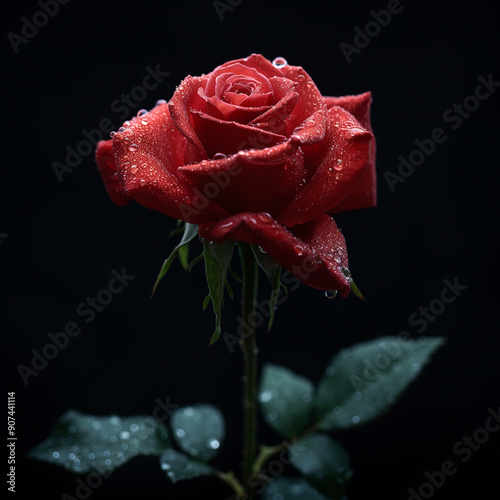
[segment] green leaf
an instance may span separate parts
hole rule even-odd
[[[352,473],[348,454],[342,445],[326,434],[317,433],[306,437],[297,441],[296,447],[299,452],[295,454],[291,458],[293,466],[299,470],[318,491],[330,498],[337,500],[341,499],[349,483]]]
[[[203,244],[205,261],[206,277],[216,319],[216,324],[215,331],[210,341],[209,346],[217,341],[221,333],[221,314],[223,303],[223,298],[227,277],[228,270],[235,246],[235,242],[231,240],[220,244],[204,240]]]
[[[265,253],[256,245],[252,244],[251,246],[252,250],[260,268],[263,270],[267,277],[271,286],[271,294],[269,302],[269,314],[268,331],[270,331],[275,318],[275,312],[277,301],[282,284],[281,281],[281,265],[279,264]]]
[[[165,276],[174,260],[178,254],[182,265],[185,270],[189,270],[188,259],[188,254],[187,249],[181,250],[185,246],[198,234],[198,226],[194,224],[185,223],[183,236],[180,242],[172,251],[168,258],[163,263],[152,290],[151,297],[153,296],[161,279]]]
[[[263,494],[263,500],[329,500],[324,496],[315,489],[303,478],[292,478],[284,476],[280,476],[275,479],[268,485]]]
[[[284,437],[289,438],[294,437],[310,423],[313,405],[313,396],[314,386],[312,382],[305,378],[295,374],[286,368],[270,364],[266,364],[263,368],[258,396],[264,418],[271,427]]]
[[[172,481],[174,483],[181,480],[186,480],[211,474],[213,470],[210,466],[192,459],[183,453],[169,447],[160,457],[160,463],[161,467]]]
[[[324,375],[318,384],[316,406],[321,429],[328,430],[351,427],[358,424],[363,424],[379,416],[389,409],[396,399],[419,374],[436,349],[444,343],[444,338],[433,338],[405,339],[393,336],[387,336],[353,346],[342,351],[331,359]]]
[[[216,456],[225,437],[225,425],[223,417],[220,411],[213,406],[204,404],[198,404],[181,408],[173,412],[171,416],[171,426],[174,438],[179,447],[185,452],[197,459],[203,462],[207,462]]]
[[[70,409],[55,424],[48,438],[33,448],[29,453],[32,458],[59,465],[77,473],[87,473],[93,471],[100,473],[110,472],[137,455],[159,455],[170,445],[170,440],[166,426],[147,416],[136,416],[128,417],[87,415]]]

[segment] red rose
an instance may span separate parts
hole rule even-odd
[[[257,244],[274,259],[308,285],[323,290],[336,289],[345,297],[350,291],[350,277],[344,238],[329,214],[376,205],[375,164],[375,141],[371,131],[369,112],[371,93],[341,97],[323,97],[310,77],[301,67],[288,65],[284,59],[278,58],[272,63],[260,55],[254,54],[249,57],[224,63],[206,76],[184,78],[169,102],[161,101],[149,112],[142,111],[117,131],[111,140],[99,142],[96,154],[97,164],[110,196],[115,203],[123,205],[133,199],[145,206],[184,221],[199,225],[199,236],[219,243],[229,239]]]

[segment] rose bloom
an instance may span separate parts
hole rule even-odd
[[[375,142],[370,123],[370,93],[340,97],[324,97],[302,67],[289,65],[282,57],[271,62],[258,53],[246,58],[230,61],[219,66],[207,75],[186,77],[176,89],[170,101],[159,101],[150,112],[143,110],[114,133],[112,139],[97,144],[96,161],[109,195],[115,204],[124,205],[133,199],[148,208],[199,226],[199,236],[211,241],[223,242],[230,239],[259,245],[261,249],[309,286],[324,290],[338,290],[343,297],[350,292],[350,275],[345,240],[330,214],[376,205]]]

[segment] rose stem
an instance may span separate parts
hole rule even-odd
[[[257,358],[256,335],[254,317],[258,283],[258,268],[256,260],[249,245],[245,243],[238,243],[242,267],[243,290],[242,301],[242,329],[244,333],[240,342],[244,357],[244,390],[243,399],[244,421],[243,464],[243,480],[250,499],[255,499],[255,491],[250,487],[251,483],[250,478],[252,474],[257,445],[257,406],[256,402],[257,390]]]

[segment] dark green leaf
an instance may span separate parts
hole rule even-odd
[[[165,276],[169,269],[175,258],[179,253],[180,249],[189,243],[198,233],[198,226],[190,223],[185,223],[183,236],[180,242],[172,251],[168,258],[164,262],[161,268],[154,285],[152,291],[151,296],[153,296],[161,279]],[[186,270],[188,269],[187,260],[188,256],[187,251],[183,251],[180,258],[182,266]]]
[[[303,478],[293,478],[281,476],[273,480],[267,487],[263,494],[263,500],[329,500],[324,496],[315,489]]]
[[[160,463],[161,467],[166,473],[169,478],[175,483],[178,481],[191,479],[211,474],[213,469],[209,466],[205,464],[192,459],[183,453],[174,449],[170,448],[163,452],[160,458]]]
[[[234,249],[235,242],[231,240],[220,244],[204,240],[203,245],[204,249],[205,265],[207,281],[214,312],[216,317],[216,324],[215,331],[210,341],[210,346],[218,339],[221,333],[221,314],[223,303],[223,298],[227,277],[227,275]]]
[[[276,305],[282,285],[281,280],[281,265],[279,264],[265,253],[256,245],[251,245],[252,250],[260,268],[263,270],[267,277],[271,286],[271,294],[269,302],[269,314],[268,331],[270,330],[274,321]]]
[[[314,386],[309,380],[292,372],[286,368],[270,364],[266,364],[263,368],[258,397],[265,420],[275,430],[287,439],[293,437],[310,424],[312,410]]]
[[[203,462],[207,462],[216,456],[223,441],[225,436],[225,425],[223,417],[220,411],[211,405],[201,404],[181,408],[173,412],[171,416],[171,426],[173,435],[176,442],[182,450],[197,459]]]
[[[296,446],[297,452],[291,457],[292,463],[307,479],[320,492],[330,498],[337,500],[341,499],[348,485],[352,472],[348,455],[342,445],[326,434],[318,433],[306,437],[297,441]]]
[[[325,374],[318,385],[316,404],[321,429],[328,430],[350,427],[357,424],[363,424],[377,417],[389,409],[396,399],[419,374],[434,352],[445,340],[441,338],[421,338],[413,340],[391,336],[387,336],[353,346],[342,351],[331,359]]]
[[[30,456],[36,459],[60,465],[77,473],[87,473],[93,471],[100,473],[109,472],[120,466],[136,455],[159,455],[169,446],[170,441],[166,427],[149,416],[120,417],[116,416],[96,416],[83,414],[71,409],[57,421],[48,439],[38,445],[29,452]]]

